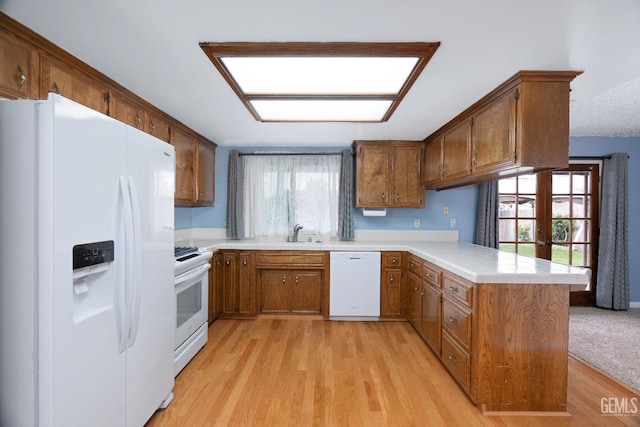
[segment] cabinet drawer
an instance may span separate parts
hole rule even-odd
[[[434,269],[432,264],[423,261],[422,266],[422,278],[426,281],[435,286],[439,288],[441,287],[441,272]]]
[[[442,361],[445,366],[466,392],[469,393],[470,373],[470,355],[456,344],[454,340],[445,332],[443,333],[442,350]]]
[[[443,289],[446,293],[448,295],[454,298],[465,305],[470,308],[472,307],[473,300],[473,289],[472,284],[463,282],[462,280],[453,277],[445,273],[443,280]]]
[[[421,259],[413,255],[409,255],[408,258],[406,267],[407,266],[409,270],[409,271],[413,272],[416,276],[421,277],[422,261]]]
[[[386,268],[401,267],[401,252],[382,252],[382,266]]]
[[[325,268],[327,259],[326,252],[292,251],[276,251],[272,252],[264,251],[258,251],[256,255],[256,266],[262,269],[271,268]]]
[[[472,317],[471,313],[460,308],[446,297],[443,300],[443,317],[442,322],[443,326],[450,334],[456,338],[468,349],[470,348],[471,332],[471,321]]]

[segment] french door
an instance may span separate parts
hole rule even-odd
[[[593,305],[595,298],[598,244],[599,182],[599,172],[600,166],[597,162],[587,164],[571,164],[568,168],[554,171],[508,178],[499,181],[500,205],[499,211],[500,225],[499,236],[500,250],[541,258],[568,265],[591,268],[592,272],[591,282],[586,290],[571,290],[571,305]]]

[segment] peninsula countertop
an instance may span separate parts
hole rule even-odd
[[[313,242],[287,242],[283,240],[256,240],[204,239],[192,238],[185,241],[176,241],[176,245],[189,245],[207,248],[212,251],[223,250],[296,250],[319,251],[406,251],[475,283],[509,283],[564,284],[584,286],[588,284],[591,274],[591,269],[570,266],[536,258],[515,254],[464,242],[454,241],[335,241]]]

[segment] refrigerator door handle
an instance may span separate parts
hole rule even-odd
[[[122,211],[124,223],[125,245],[125,281],[124,302],[124,311],[119,348],[120,353],[124,352],[127,348],[128,339],[129,335],[131,318],[131,313],[133,302],[131,286],[133,279],[133,266],[135,263],[133,249],[133,219],[130,192],[128,182],[126,177],[120,176],[120,187],[122,198]]]
[[[128,347],[134,346],[137,334],[140,316],[142,288],[141,273],[143,260],[142,247],[142,224],[139,200],[136,188],[132,178],[128,178],[129,188],[131,199],[133,226],[133,249],[135,260],[133,267],[133,281],[131,285],[133,298],[132,305],[130,329]]]

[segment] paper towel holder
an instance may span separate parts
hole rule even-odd
[[[381,217],[386,216],[386,208],[362,208],[363,212],[363,216],[372,216]]]

